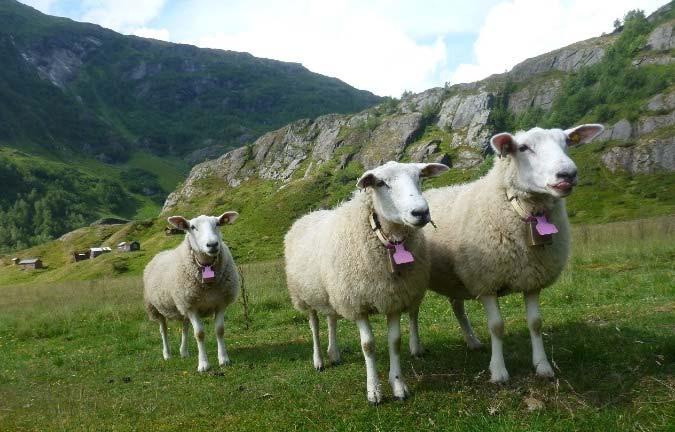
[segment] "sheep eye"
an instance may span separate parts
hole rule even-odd
[[[375,187],[384,187],[382,186],[390,187],[382,180],[378,180],[375,185],[377,186]]]
[[[190,228],[190,230],[196,230],[196,227],[193,225],[191,225]]]
[[[529,149],[531,148],[526,145],[522,145],[517,149],[521,152],[526,152],[524,151],[531,150]]]

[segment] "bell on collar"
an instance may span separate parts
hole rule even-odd
[[[215,273],[213,269],[210,265],[208,265],[203,267],[201,272],[202,276],[202,282],[205,283],[211,283],[215,281]]]
[[[553,243],[553,234],[541,234],[537,229],[537,221],[538,220],[534,219],[527,222],[528,228],[527,230],[529,235],[529,246],[534,246],[549,245]]]

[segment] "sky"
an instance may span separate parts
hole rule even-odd
[[[668,0],[328,0],[20,0],[45,13],[98,24],[122,33],[205,47],[248,52],[259,57],[300,63],[314,72],[338,78],[357,88],[369,90],[379,95],[398,97],[405,91],[419,92],[432,87],[479,80],[492,74],[504,72],[523,60],[613,30],[613,21],[632,9],[643,9],[648,15]]]

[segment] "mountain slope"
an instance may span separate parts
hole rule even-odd
[[[205,49],[130,36],[124,36],[98,26],[45,15],[12,0],[1,0],[0,5],[0,46],[3,63],[0,78],[4,108],[2,112],[3,138],[17,141],[32,140],[40,147],[48,146],[51,151],[68,150],[90,154],[107,161],[124,160],[131,149],[147,149],[154,153],[184,156],[191,151],[218,144],[221,149],[240,145],[261,133],[302,117],[312,117],[323,113],[357,111],[375,103],[379,99],[371,93],[357,90],[336,79],[313,73],[298,64],[256,58],[246,53]]]
[[[281,255],[283,235],[294,219],[312,209],[333,206],[350,195],[362,170],[390,159],[406,161],[443,161],[454,169],[425,184],[425,188],[471,180],[487,172],[493,160],[486,147],[489,137],[496,132],[534,126],[566,127],[585,122],[602,122],[609,127],[600,139],[570,151],[579,168],[581,182],[567,202],[571,221],[576,225],[675,214],[675,65],[673,29],[675,18],[671,3],[649,19],[638,13],[628,14],[621,32],[584,41],[523,62],[509,72],[475,83],[433,89],[417,94],[407,94],[400,100],[387,99],[379,105],[353,115],[331,114],[311,120],[300,120],[266,134],[251,144],[229,152],[217,159],[194,166],[185,182],[166,200],[162,215],[157,219],[107,228],[105,235],[95,234],[100,228],[87,229],[59,240],[23,252],[20,256],[43,255],[54,268],[30,275],[10,267],[8,255],[0,269],[0,281],[96,277],[102,275],[139,271],[156,250],[176,245],[181,236],[164,237],[165,217],[170,214],[196,215],[236,210],[242,214],[237,223],[224,229],[224,237],[240,262],[277,258]],[[139,238],[145,250],[137,255],[112,254],[98,261],[68,264],[65,252],[97,241],[109,243]]]
[[[13,0],[0,1],[0,146],[17,150],[0,152],[0,173],[9,187],[0,188],[0,215],[16,213],[17,205],[28,208],[28,219],[13,218],[7,230],[14,234],[0,235],[0,250],[19,248],[55,237],[103,216],[144,217],[156,213],[165,197],[188,172],[189,166],[254,140],[263,133],[299,118],[312,117],[330,112],[354,112],[375,104],[380,98],[368,92],[355,89],[338,80],[313,73],[298,64],[256,58],[246,53],[206,49],[122,35],[98,26],[46,15]],[[59,216],[61,223],[29,223],[35,218],[47,219]],[[64,185],[54,180],[69,177]]]

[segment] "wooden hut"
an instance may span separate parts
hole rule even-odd
[[[18,261],[18,265],[22,267],[23,269],[27,269],[31,270],[43,268],[43,264],[40,258],[29,258],[27,259],[23,259]]]
[[[90,259],[90,251],[88,250],[86,251],[77,251],[72,253],[74,261],[75,262],[86,260]]]
[[[111,252],[112,250],[110,247],[106,246],[102,246],[100,247],[94,247],[90,248],[90,256],[91,258],[95,258],[100,255]]]
[[[126,242],[122,242],[117,245],[117,249],[120,251],[124,252],[128,252],[140,250],[140,244],[139,242],[134,240],[135,241]]]

